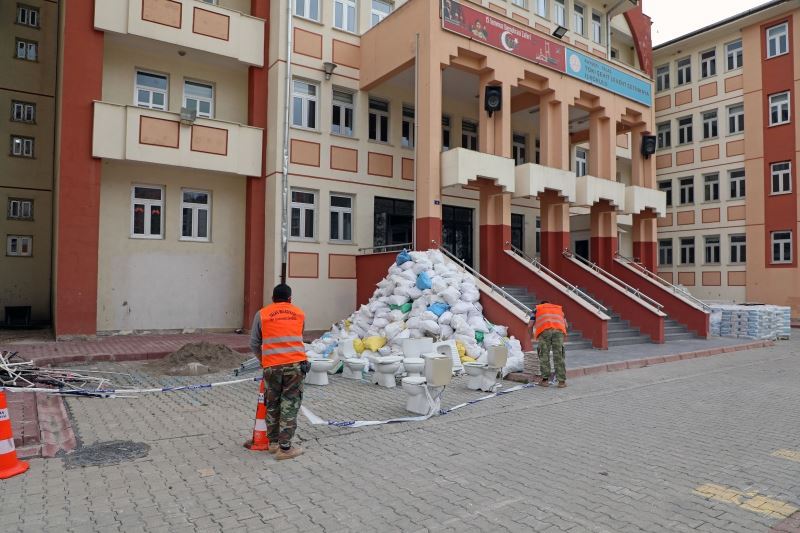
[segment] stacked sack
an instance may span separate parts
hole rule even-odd
[[[389,270],[387,277],[380,282],[369,302],[309,346],[307,352],[310,357],[329,357],[335,348],[345,342],[352,342],[356,352],[362,355],[374,353],[381,356],[402,354],[403,339],[433,338],[437,341],[455,340],[462,362],[487,362],[487,347],[505,345],[509,351],[509,358],[503,373],[522,371],[524,355],[519,341],[513,337],[507,337],[507,328],[489,323],[483,316],[479,290],[474,277],[446,259],[440,251],[410,252],[403,250]]]
[[[790,326],[791,308],[771,305],[713,305],[711,309],[710,326],[711,334],[716,336],[768,340],[782,339],[789,338],[791,331]]]

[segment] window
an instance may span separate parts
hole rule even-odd
[[[10,198],[8,202],[7,218],[12,219],[16,219],[29,220],[33,219],[33,200],[27,199],[18,199]]]
[[[372,0],[371,25],[374,26],[380,22],[390,14],[393,8],[392,3],[382,0]]]
[[[330,199],[330,240],[340,242],[352,242],[353,210],[353,198],[350,196],[331,194]]]
[[[210,211],[211,204],[210,193],[206,191],[182,189],[181,220],[181,240],[194,241],[209,241]]]
[[[10,256],[27,257],[32,256],[32,236],[8,235],[7,238],[7,248],[6,255]]]
[[[33,138],[13,135],[11,137],[11,155],[17,157],[34,158],[34,147],[35,141]]]
[[[512,4],[519,7],[524,8],[526,8],[526,0],[512,0]]]
[[[513,213],[511,215],[511,244],[518,249],[523,250],[524,248],[524,215]]]
[[[19,122],[35,123],[36,113],[36,104],[32,103],[17,101],[12,101],[12,121]]]
[[[535,0],[535,8],[536,14],[543,18],[547,18],[547,6],[548,0]],[[524,7],[524,0],[522,0],[522,7]]]
[[[574,26],[573,28],[574,32],[580,35],[584,35],[585,31],[585,19],[584,15],[585,9],[582,5],[576,3],[573,7],[574,21]]]
[[[540,255],[541,249],[541,217],[536,215],[535,228],[535,253]]]
[[[166,110],[168,105],[168,80],[166,76],[142,71],[136,71],[135,100],[135,105],[141,107],[153,109]]]
[[[770,126],[785,124],[790,121],[790,109],[789,92],[784,92],[769,96],[770,114]]]
[[[602,38],[602,18],[600,14],[593,11],[592,14],[592,23],[591,21],[592,29],[592,40],[596,43],[601,44],[603,39]]]
[[[665,122],[657,125],[657,148],[660,149],[671,148],[671,122]]]
[[[712,111],[707,111],[702,114],[703,120],[703,139],[709,139],[714,138],[718,136],[718,114],[716,109]]]
[[[299,128],[316,129],[317,125],[317,97],[318,89],[317,85],[301,80],[293,80],[292,103],[292,125]]]
[[[587,151],[581,148],[577,148],[575,158],[575,171],[577,177],[585,176],[588,172],[587,167],[587,162],[588,158]]]
[[[37,61],[38,55],[38,42],[17,38],[16,41],[16,58],[18,59],[32,61]]]
[[[616,60],[619,59],[619,51],[615,48],[611,48],[611,58],[612,60]]]
[[[442,151],[446,151],[450,149],[451,145],[451,136],[450,117],[446,115],[442,115]]]
[[[742,41],[740,40],[739,40],[726,44],[727,68],[728,71],[739,69],[743,66],[743,54]]]
[[[554,22],[562,27],[566,27],[566,11],[565,0],[554,0]]]
[[[332,116],[331,133],[348,136],[353,136],[354,102],[354,97],[353,93],[341,90],[333,89],[332,94]]]
[[[535,141],[535,164],[540,164],[541,147],[541,143],[540,139],[537,138]]]
[[[295,239],[306,240],[313,240],[315,237],[316,192],[292,189],[291,194],[290,229],[290,236]]]
[[[369,101],[369,139],[380,142],[388,143],[389,121],[389,105],[386,101],[370,98]]]
[[[527,162],[526,151],[526,139],[525,135],[518,134],[514,133],[512,139],[512,157],[515,161],[515,165],[521,165]]]
[[[658,181],[658,189],[666,194],[666,206],[670,208],[673,204],[673,198],[672,194],[673,190],[672,187],[672,183],[671,179],[666,181]]]
[[[404,105],[402,111],[401,146],[405,148],[413,148],[415,140],[414,131],[414,119],[415,113],[414,108],[406,105]]]
[[[680,205],[694,204],[694,177],[687,177],[679,180],[680,188]]]
[[[731,135],[740,133],[744,131],[744,106],[740,104],[728,108],[729,134]]]
[[[658,92],[670,89],[670,65],[663,65],[656,68],[656,88]]]
[[[207,3],[213,5],[218,5],[218,0],[201,0],[202,2]]]
[[[320,19],[319,0],[295,0],[295,15],[317,21],[321,20]]]
[[[787,23],[784,23],[767,29],[767,58],[770,58],[788,53],[788,27]]]
[[[772,250],[772,263],[776,264],[792,262],[792,232],[790,231],[771,232]]]
[[[673,241],[670,237],[669,239],[659,239],[658,243],[659,249],[659,266],[671,266],[673,263]]]
[[[718,264],[721,262],[720,253],[720,236],[707,236],[705,239],[705,264]]]
[[[746,263],[746,235],[744,234],[730,235],[730,263],[737,264]]]
[[[745,198],[746,194],[746,185],[745,172],[743,169],[731,170],[729,175],[730,187],[730,199],[738,199]]]
[[[197,117],[213,118],[214,114],[214,89],[212,85],[205,83],[195,82],[186,80],[184,83],[184,107],[196,111]]]
[[[720,184],[719,175],[715,173],[716,174],[712,174],[704,176],[704,199],[706,202],[719,201],[719,194]]]
[[[163,187],[145,186],[133,186],[132,191],[132,229],[131,236],[134,238],[153,238],[157,239],[162,238],[163,234],[162,220],[163,216]]]
[[[17,11],[16,22],[19,24],[35,28],[39,28],[39,9],[25,5],[17,4]]]
[[[357,9],[356,0],[333,0],[334,12],[334,27],[348,32],[355,33],[357,25]]]
[[[716,48],[708,51],[701,53],[700,57],[701,67],[701,78],[706,78],[711,77],[716,75]]]
[[[678,144],[680,145],[694,142],[693,141],[693,121],[691,116],[678,119]]]
[[[685,58],[677,61],[677,84],[678,86],[686,84],[691,83],[691,58]]]
[[[478,124],[475,122],[464,120],[462,122],[462,141],[461,146],[464,148],[476,151],[478,150]]]
[[[680,238],[681,254],[681,265],[693,265],[695,262],[695,238],[693,237]]]
[[[771,181],[772,185],[771,190],[772,194],[777,194],[790,193],[792,190],[792,183],[791,162],[771,163]]]

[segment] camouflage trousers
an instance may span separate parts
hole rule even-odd
[[[302,401],[304,379],[305,375],[301,368],[301,363],[290,364],[267,367],[263,368],[263,374],[265,386],[265,395],[267,434],[270,442],[276,442],[284,448],[290,447],[297,425],[297,417]]]
[[[551,350],[553,355],[553,364],[555,368],[556,376],[559,381],[566,381],[565,353],[564,346],[564,333],[555,329],[547,329],[541,333],[538,339],[538,354],[541,376],[548,379],[551,374],[550,356]]]

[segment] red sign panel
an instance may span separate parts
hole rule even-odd
[[[442,24],[444,29],[456,33],[527,60],[561,72],[566,72],[566,62],[565,47],[558,43],[534,35],[529,31],[506,22],[453,0],[443,0]]]

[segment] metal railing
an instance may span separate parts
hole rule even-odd
[[[703,311],[710,312],[711,308],[706,303],[690,294],[687,290],[680,288],[647,269],[635,260],[616,253],[615,258],[634,268],[640,273],[666,288],[678,296],[689,301],[695,305],[701,307]]]
[[[401,251],[404,249],[413,249],[413,243],[406,243],[402,244],[393,244],[361,248],[358,248],[357,252],[363,253],[369,251],[372,253],[384,253],[396,251]]]
[[[605,270],[595,263],[581,256],[575,254],[571,251],[566,249],[562,252],[565,257],[576,260],[600,275],[609,279],[624,288],[635,297],[645,302],[659,310],[663,310],[664,306],[654,299],[641,292],[641,290],[632,286]]]
[[[609,311],[608,309],[577,286],[569,282],[544,265],[537,259],[529,255],[509,242],[504,243],[510,247],[513,252],[525,260],[538,270],[553,278],[565,288],[566,292],[574,294],[584,300],[597,309],[603,312]]]
[[[477,278],[490,288],[491,291],[499,294],[518,308],[529,317],[533,310],[518,300],[502,288],[478,272],[463,261],[442,245],[432,239],[432,245],[443,253],[447,257],[469,273]]]

